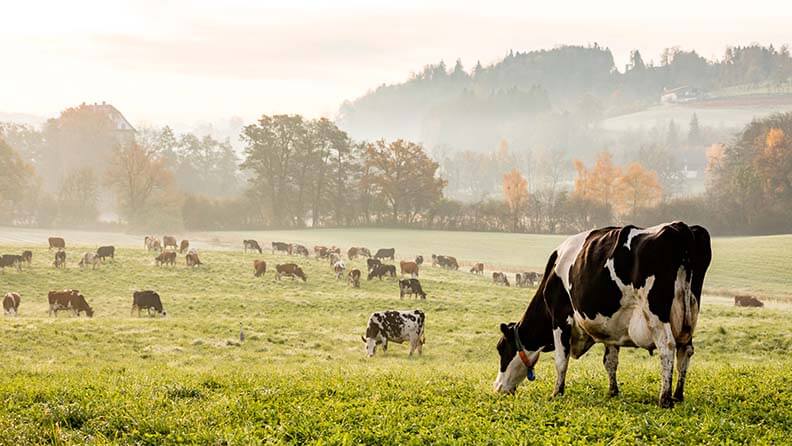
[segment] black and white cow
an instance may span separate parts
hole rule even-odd
[[[682,402],[688,364],[693,352],[692,339],[699,311],[704,278],[712,256],[709,233],[703,227],[674,222],[645,229],[629,226],[597,229],[570,237],[550,255],[542,281],[521,320],[516,323],[500,324],[502,335],[497,346],[500,357],[499,373],[494,384],[496,392],[512,393],[525,378],[533,379],[533,368],[542,352],[554,351],[557,376],[553,396],[563,394],[569,357],[580,358],[594,343],[603,343],[605,347],[604,364],[609,377],[611,395],[619,394],[616,376],[619,347],[637,347],[659,351],[662,371],[659,403],[660,407],[672,407],[674,400]],[[675,355],[678,369],[677,386],[672,398],[671,390]]]
[[[369,318],[365,337],[360,337],[366,345],[367,355],[370,357],[374,356],[377,346],[381,344],[383,351],[387,351],[388,342],[402,343],[406,341],[410,341],[410,357],[416,349],[418,354],[422,354],[422,347],[425,342],[424,330],[425,322],[425,313],[421,310],[399,311],[392,311],[375,312]]]

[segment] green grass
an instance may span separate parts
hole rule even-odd
[[[142,249],[119,249],[118,260],[95,271],[80,271],[75,264],[79,249],[70,249],[69,269],[54,271],[47,249],[34,249],[34,265],[25,271],[0,273],[0,291],[13,290],[23,293],[20,317],[0,319],[0,444],[165,444],[188,443],[213,444],[637,444],[784,444],[792,437],[792,358],[792,329],[790,308],[738,309],[710,302],[703,305],[685,402],[668,411],[655,406],[659,385],[659,360],[643,351],[623,349],[620,366],[621,397],[608,398],[601,346],[571,364],[565,397],[549,400],[555,373],[551,355],[544,355],[537,369],[537,381],[522,386],[514,397],[496,396],[491,389],[497,366],[497,323],[520,317],[533,290],[496,287],[485,278],[426,267],[420,277],[429,296],[426,301],[400,301],[394,280],[363,282],[360,290],[336,281],[324,261],[302,260],[309,282],[252,277],[252,259],[263,258],[271,264],[287,258],[227,251],[202,251],[205,266],[191,271],[181,261],[175,268],[157,268]],[[366,359],[360,338],[371,311],[420,307],[427,313],[426,343],[422,357],[407,358],[407,346],[393,345],[387,354]],[[47,317],[46,291],[65,288],[80,288],[96,311],[95,318]],[[131,292],[145,287],[159,290],[168,314],[166,318],[130,317]],[[442,252],[465,252],[464,234],[452,234],[461,245],[448,245]],[[244,344],[237,339],[241,321],[248,336]],[[424,236],[409,243],[430,243],[435,237]],[[0,247],[0,253],[20,250],[16,247]]]

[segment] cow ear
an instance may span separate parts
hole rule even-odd
[[[365,338],[361,335],[361,340],[365,343],[367,342]]]
[[[508,336],[508,335],[510,331],[507,324],[505,323],[501,323],[500,325],[500,329],[502,332],[504,336]]]

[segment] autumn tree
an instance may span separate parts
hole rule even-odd
[[[21,212],[21,204],[25,202],[29,195],[35,188],[35,174],[33,168],[23,160],[17,151],[0,138],[0,180],[0,221],[4,224],[13,224]]]
[[[516,168],[503,176],[503,193],[507,204],[512,214],[512,232],[517,232],[520,215],[527,203],[528,198],[527,181]]]
[[[589,199],[598,202],[603,206],[614,207],[619,197],[617,190],[621,173],[621,169],[613,163],[612,156],[609,152],[603,151],[598,157],[593,167],[589,170],[581,160],[574,160],[574,166],[577,171],[577,175],[574,192],[579,197]]]
[[[99,183],[94,170],[89,167],[83,167],[68,173],[60,187],[57,196],[59,222],[65,224],[85,224],[94,223],[98,217]]]
[[[628,214],[635,220],[637,210],[642,207],[646,207],[656,205],[662,196],[662,190],[656,173],[643,167],[640,163],[634,162],[628,165],[624,170],[623,174],[619,176],[617,184],[619,195],[618,205],[617,210],[624,214]]]

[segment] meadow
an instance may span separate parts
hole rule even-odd
[[[0,254],[33,247],[33,265],[21,271],[0,272],[0,292],[13,290],[22,293],[21,316],[0,319],[0,444],[639,444],[785,444],[792,438],[792,308],[782,299],[762,309],[733,308],[725,298],[706,295],[699,323],[685,401],[669,411],[655,406],[659,384],[659,360],[643,351],[624,349],[619,370],[622,395],[609,399],[600,345],[570,366],[565,397],[549,399],[555,374],[552,355],[544,355],[537,368],[537,381],[521,386],[515,396],[496,396],[491,390],[497,367],[497,323],[519,319],[534,290],[493,286],[487,278],[425,266],[420,275],[428,300],[400,300],[395,280],[364,280],[359,290],[335,280],[326,261],[300,259],[309,281],[275,280],[271,271],[262,278],[253,277],[252,261],[285,262],[288,256],[240,252],[241,233],[191,234],[206,265],[188,270],[181,257],[175,267],[158,268],[140,245],[119,248],[116,260],[93,271],[78,269],[78,253],[95,245],[69,247],[69,267],[61,272],[50,267],[51,255],[41,242],[0,240]],[[342,245],[396,246],[399,257],[438,252],[505,265],[541,268],[557,237],[492,234],[329,230],[253,234],[262,240],[317,241]],[[789,273],[774,262],[788,257],[792,237],[714,240],[715,258],[707,289],[785,290]],[[406,345],[392,345],[388,352],[366,359],[361,339],[369,313],[379,310],[421,308],[428,314],[424,355],[408,358]],[[96,311],[95,318],[47,317],[47,290],[79,288]],[[169,314],[164,318],[130,316],[131,294],[136,289],[157,289]],[[363,262],[351,262],[353,266],[365,270]],[[240,326],[247,336],[239,341]]]

